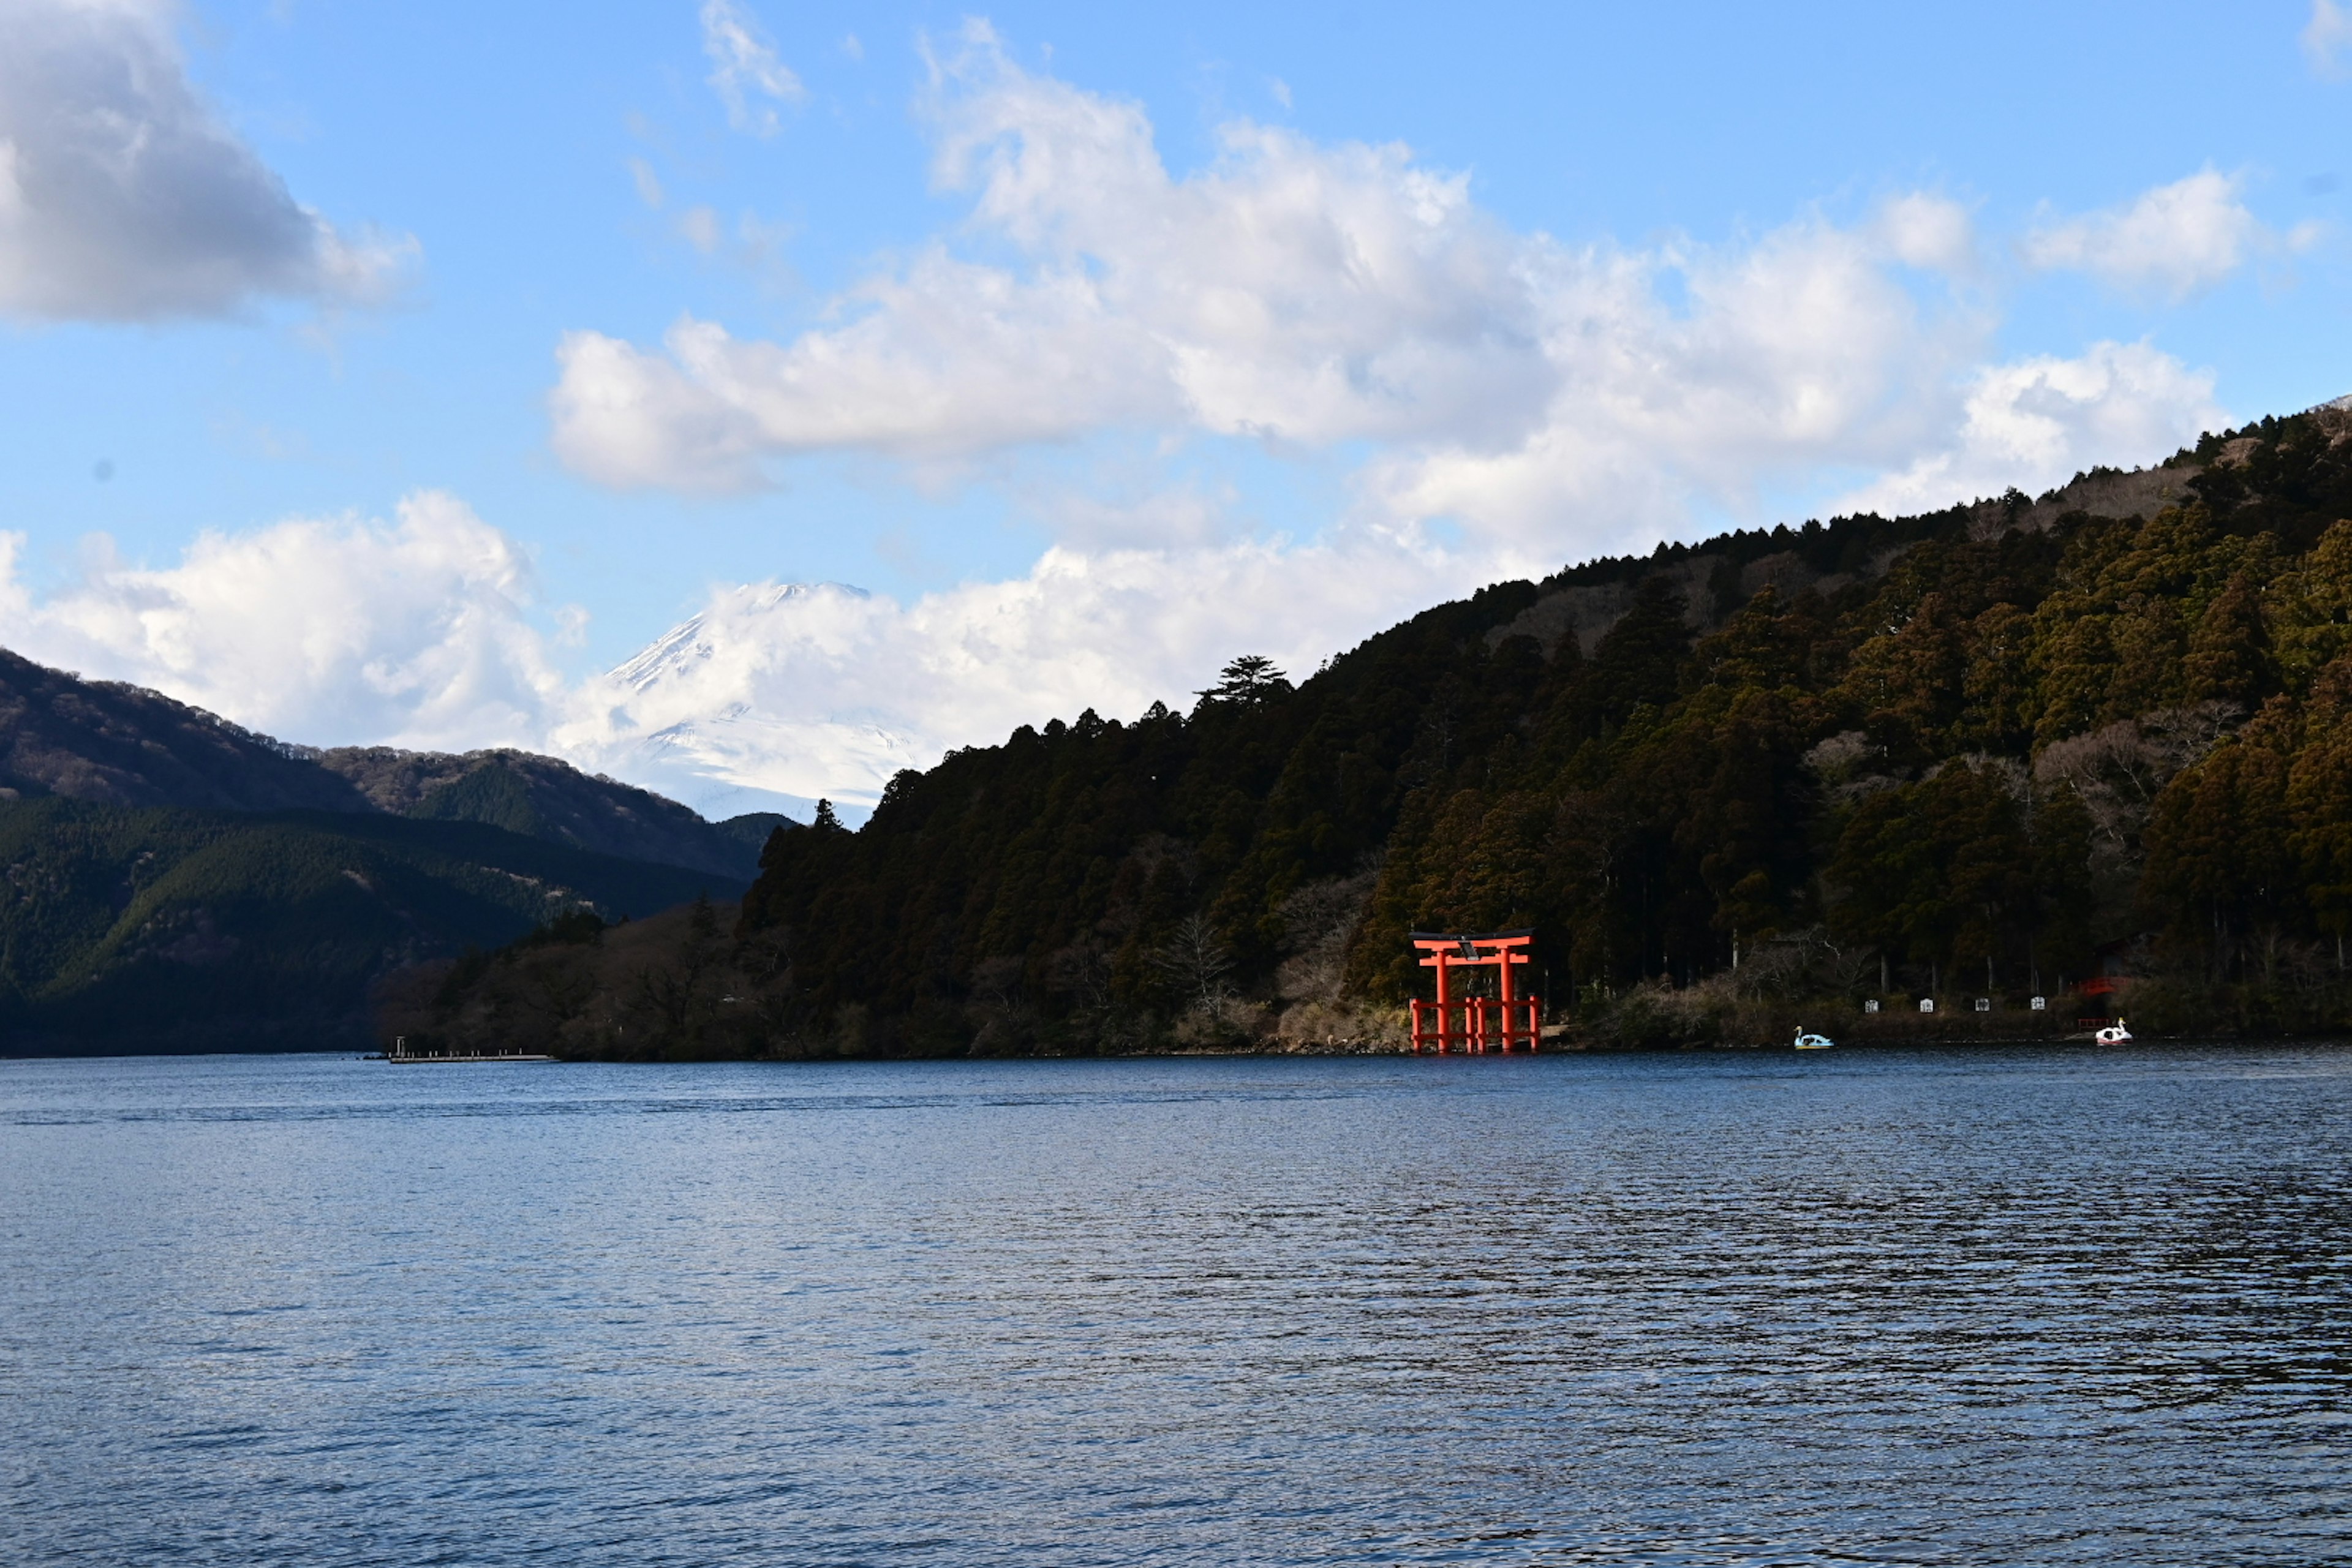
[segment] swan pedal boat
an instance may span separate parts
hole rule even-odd
[[[2096,1031],[2093,1037],[2097,1044],[2105,1046],[2119,1045],[2131,1042],[2134,1037],[2125,1026],[2125,1021],[2119,1017],[2110,1025]]]
[[[1809,1033],[1800,1029],[1795,1036],[1794,1048],[1803,1050],[1830,1048],[1834,1043],[1828,1037],[1816,1033]]]

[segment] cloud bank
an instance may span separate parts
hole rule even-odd
[[[527,552],[455,498],[429,490],[407,498],[392,522],[349,518],[288,521],[244,532],[203,534],[173,566],[153,568],[120,563],[103,537],[89,542],[79,580],[37,596],[19,575],[25,535],[0,532],[0,643],[43,663],[154,688],[267,732],[320,745],[373,741],[429,748],[541,742],[563,689],[530,619],[531,573]]]
[[[1507,228],[1471,201],[1466,177],[1425,170],[1402,146],[1327,145],[1244,121],[1225,126],[1214,164],[1181,180],[1164,169],[1142,109],[1019,69],[982,26],[933,69],[934,180],[972,200],[961,247],[944,237],[835,300],[830,320],[787,342],[742,341],[719,323],[684,317],[653,350],[583,329],[564,339],[552,401],[555,448],[575,469],[610,486],[725,491],[761,487],[773,460],[838,449],[922,461],[1080,438],[1108,428],[1172,429],[1309,447],[1365,440],[1401,449],[1403,460],[1378,475],[1402,511],[1437,506],[1486,522],[1469,471],[1499,462],[1512,472],[1501,488],[1569,498],[1589,489],[1590,451],[1635,448],[1710,487],[1745,474],[1759,444],[1790,462],[1840,445],[1868,447],[1961,348],[1883,266],[1966,248],[1966,215],[1930,197],[1911,198],[1884,235],[1803,223],[1738,253],[1574,251]],[[966,254],[1010,249],[1013,264]]]
[[[358,303],[381,298],[415,253],[413,240],[343,233],[292,198],[278,177],[222,124],[189,85],[169,31],[171,10],[158,0],[12,0],[0,33],[0,312],[37,320],[133,321],[227,313],[257,295]]]

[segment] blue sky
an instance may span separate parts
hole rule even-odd
[[[2351,391],[2352,13],[2336,0],[2224,6],[826,6],[740,1],[477,7],[291,0],[0,0],[0,129],[16,178],[0,188],[0,529],[17,536],[0,637],[35,657],[155,686],[299,741],[548,747],[715,808],[872,794],[891,769],[1055,713],[1177,698],[1245,647],[1307,666],[1417,606],[1486,580],[1721,526],[2048,485],[2092,461],[2146,462],[2216,420],[2291,410]],[[92,124],[137,129],[147,175],[91,157]],[[698,631],[623,682],[602,674],[692,616]]]

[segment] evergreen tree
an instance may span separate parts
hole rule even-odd
[[[1221,669],[1219,680],[1213,687],[1195,694],[1205,701],[1254,704],[1292,688],[1284,674],[1265,656],[1249,655],[1237,658]]]
[[[2191,640],[2183,671],[2188,700],[2229,700],[2251,707],[2276,689],[2261,596],[2246,574],[2238,572],[2209,605]]]

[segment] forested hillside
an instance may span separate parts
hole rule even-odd
[[[89,681],[0,649],[0,800],[55,796],[121,805],[170,805],[201,809],[366,811],[370,805],[347,780],[316,765],[299,750],[152,691],[115,682]]]
[[[1775,1004],[1969,993],[2013,1005],[2098,972],[2121,973],[2153,1017],[2227,1028],[2316,1027],[2345,1021],[2342,946],[2352,895],[2352,410],[2335,405],[2221,436],[2140,474],[2095,473],[2038,502],[2021,495],[1927,517],[1780,527],[1494,587],[1382,633],[1295,686],[1259,660],[1239,659],[1192,707],[1120,724],[1085,713],[898,777],[863,830],[830,823],[772,840],[739,929],[766,952],[758,1001],[771,1042],[914,1051],[1122,1048],[1171,1040],[1376,1033],[1415,981],[1404,938],[1412,928],[1538,930],[1538,984],[1595,1038],[1703,1038],[1738,1032]]]
[[[555,917],[646,915],[694,898],[711,879],[696,872],[602,857],[480,825],[306,811],[267,815],[110,806],[56,799],[0,804],[0,1053],[317,1048],[364,1040],[368,986],[390,969],[467,947],[501,944]]]

